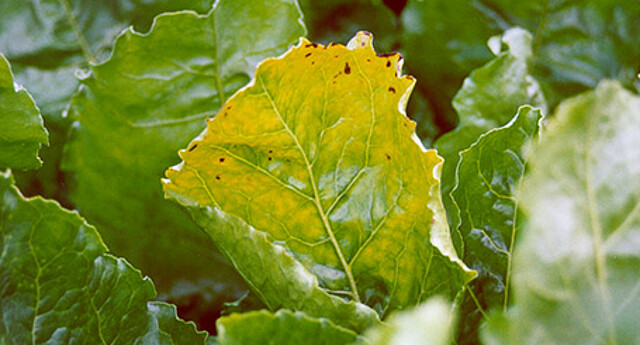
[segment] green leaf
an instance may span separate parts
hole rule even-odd
[[[402,36],[403,49],[412,72],[424,84],[423,88],[435,104],[437,116],[454,117],[448,103],[464,77],[470,72],[491,58],[490,51],[484,44],[489,38],[513,27],[520,26],[535,34],[531,59],[531,73],[540,83],[551,106],[555,106],[560,100],[593,87],[604,78],[617,79],[630,88],[640,67],[640,35],[633,34],[640,31],[640,8],[636,0],[620,0],[614,1],[592,0],[576,1],[564,0],[552,1],[542,0],[526,1],[496,0],[492,1],[442,0],[429,1],[410,0],[402,16],[403,31]]]
[[[30,169],[40,167],[42,163],[37,153],[43,144],[48,145],[48,134],[43,125],[43,120],[38,109],[29,93],[18,85],[14,84],[14,80],[10,65],[4,56],[0,53],[0,169],[10,168],[15,169]]]
[[[353,332],[344,328],[337,326],[328,320],[312,318],[300,312],[293,312],[286,310],[280,310],[276,314],[263,310],[241,314],[236,314],[220,318],[217,322],[218,335],[217,339],[218,345],[253,345],[272,344],[285,345],[290,344],[327,345],[354,345],[362,343],[362,339]]]
[[[399,55],[377,56],[372,47],[370,34],[360,32],[346,47],[339,45],[324,47],[304,40],[280,59],[268,59],[259,66],[253,83],[230,99],[216,118],[208,122],[208,129],[180,153],[184,163],[167,170],[165,193],[191,209],[196,219],[272,310],[282,307],[303,311],[312,316],[324,316],[343,326],[361,330],[366,321],[354,323],[353,316],[342,312],[346,307],[342,297],[371,306],[382,316],[391,311],[406,308],[438,293],[452,298],[473,275],[455,255],[440,197],[439,176],[442,159],[433,151],[426,151],[415,136],[415,125],[403,112],[414,81],[411,76],[398,77],[401,67]],[[360,317],[362,307],[359,303],[348,309]]]
[[[90,62],[100,61],[107,57],[114,39],[119,32],[130,25],[134,25],[139,29],[147,29],[154,16],[162,12],[189,9],[205,12],[210,11],[213,0],[126,0],[110,1],[76,0],[42,1],[4,0],[0,5],[0,51],[15,63],[17,79],[33,91],[34,96],[43,109],[43,113],[54,122],[61,121],[62,111],[78,87],[78,83],[72,75],[77,68],[86,68]]]
[[[625,90],[617,81],[601,82],[598,88],[562,103],[544,133],[544,140],[536,144],[527,154],[530,169],[517,195],[528,220],[515,254],[513,279],[514,306],[508,313],[491,320],[485,335],[487,344],[637,344],[640,340],[640,284],[638,278],[640,267],[640,158],[640,97]]]
[[[542,116],[541,111],[524,105],[506,126],[491,130],[483,135],[470,147],[460,153],[460,160],[456,172],[456,184],[451,194],[460,220],[456,227],[463,237],[464,246],[464,261],[479,273],[478,278],[470,283],[470,287],[461,308],[462,312],[463,334],[458,337],[472,337],[477,342],[477,329],[486,310],[507,307],[512,266],[512,258],[516,236],[523,224],[514,193],[525,172],[526,160],[523,156],[523,148],[540,132]]]
[[[180,207],[164,199],[160,179],[165,168],[179,161],[175,152],[205,128],[205,118],[213,116],[227,97],[249,81],[259,60],[279,54],[305,32],[295,0],[279,0],[268,3],[250,0],[220,0],[208,15],[201,16],[190,11],[157,16],[152,29],[147,35],[128,30],[117,39],[111,59],[91,68],[92,73],[81,80],[84,85],[71,104],[70,115],[76,120],[65,153],[63,169],[73,174],[70,197],[87,219],[99,227],[104,238],[114,252],[127,257],[134,265],[153,278],[162,293],[170,293],[175,283],[186,279],[193,285],[207,284],[212,291],[220,290],[217,283],[225,279],[232,290],[228,299],[236,299],[244,287],[239,276],[225,263],[207,235],[203,233]]]
[[[0,330],[0,344],[50,343],[55,344],[204,344],[206,333],[196,333],[194,326],[177,319],[173,307],[147,304],[155,295],[153,284],[124,260],[109,255],[95,228],[89,225],[76,213],[61,208],[56,202],[40,198],[24,199],[13,185],[9,172],[0,174],[0,243],[2,255],[0,259],[0,312],[3,321]]]
[[[14,172],[21,190],[28,195],[41,195],[54,198],[70,206],[59,167],[70,121],[64,117],[65,110],[79,85],[74,73],[87,68],[91,63],[102,61],[109,55],[114,39],[122,30],[131,25],[140,30],[147,30],[154,16],[162,12],[189,9],[205,13],[211,9],[213,0],[114,0],[106,1],[84,0],[53,0],[43,1],[1,0],[0,5],[0,53],[4,53],[12,62],[17,81],[28,89],[35,99],[42,112],[46,126],[49,132],[51,145],[41,151],[44,166],[36,171]]]
[[[442,184],[443,200],[452,224],[459,224],[457,212],[449,193],[455,185],[456,169],[459,159],[459,152],[467,148],[477,140],[480,135],[492,129],[505,125],[513,116],[521,105],[528,104],[545,109],[545,103],[538,85],[534,79],[528,74],[527,65],[527,60],[531,55],[530,45],[531,41],[530,33],[518,28],[508,30],[502,38],[502,42],[509,47],[508,51],[499,54],[496,58],[486,65],[476,70],[466,79],[462,88],[455,97],[453,104],[460,118],[460,123],[456,129],[438,139],[435,144],[438,151],[445,159],[442,176]],[[453,239],[457,249],[462,250],[461,235],[457,234]]]
[[[369,330],[365,335],[366,340],[373,345],[447,345],[452,343],[454,330],[456,323],[456,315],[451,305],[441,298],[436,296],[419,305],[410,310],[394,313],[385,324]]]

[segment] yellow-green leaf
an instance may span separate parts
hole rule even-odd
[[[404,107],[415,82],[411,76],[401,76],[401,57],[397,55],[377,56],[372,47],[370,33],[359,33],[347,46],[335,45],[324,47],[304,40],[281,58],[265,60],[258,68],[253,83],[230,99],[216,117],[208,122],[207,130],[180,153],[184,163],[167,170],[166,193],[192,209],[195,218],[233,262],[244,277],[272,309],[284,307],[333,318],[336,323],[358,329],[363,323],[354,324],[348,315],[335,311],[345,308],[343,299],[365,303],[384,317],[387,312],[412,306],[434,294],[452,297],[473,274],[458,258],[452,245],[440,194],[439,178],[442,160],[433,150],[426,151],[415,135],[415,123],[405,116]],[[293,286],[306,286],[305,292],[293,291]],[[285,262],[274,266],[274,260]]]

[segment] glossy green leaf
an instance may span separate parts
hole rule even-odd
[[[456,315],[451,304],[439,297],[434,297],[414,308],[393,314],[386,323],[370,330],[365,335],[366,340],[373,345],[448,345],[452,343],[454,330],[456,323]]]
[[[195,217],[271,309],[282,307],[304,311],[313,316],[326,316],[338,324],[361,329],[362,323],[350,324],[353,317],[337,311],[344,303],[342,297],[371,306],[382,316],[391,311],[411,306],[436,293],[453,297],[465,282],[475,275],[456,257],[440,196],[439,174],[442,160],[434,151],[425,151],[415,135],[415,124],[404,115],[404,108],[415,80],[408,76],[398,77],[401,67],[399,55],[377,56],[372,47],[370,34],[360,32],[346,47],[341,45],[325,47],[304,40],[281,58],[267,60],[259,66],[253,83],[230,99],[216,118],[208,122],[208,129],[180,153],[184,162],[168,170],[165,190],[168,196],[191,208]]]
[[[43,125],[43,120],[38,109],[29,93],[20,86],[15,84],[10,65],[4,56],[0,53],[0,169],[10,168],[17,169],[28,169],[40,167],[42,163],[37,153],[43,144],[48,145],[48,134]]]
[[[213,0],[128,0],[106,1],[79,0],[40,1],[5,0],[0,3],[0,51],[15,63],[17,78],[22,84],[33,90],[33,94],[47,116],[55,122],[61,120],[62,111],[78,87],[78,83],[73,76],[75,69],[87,67],[89,62],[96,62],[106,58],[116,35],[129,25],[134,25],[139,29],[147,29],[154,16],[162,12],[186,9],[191,9],[204,13],[210,11]]]
[[[462,321],[461,333],[458,337],[459,343],[468,343],[471,339],[462,340],[461,337],[472,338],[477,342],[477,329],[486,310],[506,307],[509,299],[509,286],[512,269],[512,257],[516,236],[522,225],[518,209],[518,203],[514,194],[525,172],[526,160],[523,156],[523,148],[540,132],[542,115],[539,110],[524,105],[506,126],[491,130],[483,135],[470,147],[460,153],[460,160],[456,172],[456,184],[451,194],[459,216],[460,222],[456,226],[463,237],[465,262],[478,272],[478,278],[471,282],[461,307]]]
[[[206,284],[210,290],[217,291],[221,281],[232,289],[229,299],[235,299],[242,290],[241,280],[222,259],[211,241],[179,206],[164,199],[160,179],[165,168],[180,161],[175,152],[205,128],[205,118],[213,116],[227,97],[248,82],[258,61],[279,54],[305,33],[298,8],[294,0],[280,0],[269,3],[251,0],[220,0],[208,15],[201,16],[191,12],[158,15],[151,31],[143,35],[128,29],[119,37],[109,60],[91,68],[91,74],[82,79],[83,87],[71,103],[70,116],[76,120],[65,153],[63,168],[72,174],[71,198],[87,219],[98,226],[104,239],[115,253],[126,256],[134,265],[152,277],[162,292],[171,293],[187,280],[191,286]]]
[[[555,106],[561,99],[593,87],[604,78],[617,79],[630,88],[640,67],[640,35],[634,34],[640,31],[640,7],[637,0],[586,0],[582,1],[564,0],[549,1],[545,0],[519,1],[506,0],[480,1],[454,0],[410,0],[402,16],[403,31],[402,46],[411,70],[424,85],[422,86],[435,104],[437,115],[453,118],[452,110],[446,105],[467,74],[491,58],[490,51],[485,44],[488,39],[511,27],[520,26],[534,34],[531,74],[540,82],[551,105]]]
[[[50,134],[51,145],[40,152],[45,165],[36,171],[22,172],[14,171],[17,182],[25,195],[42,195],[56,199],[69,206],[67,193],[59,167],[63,148],[71,121],[64,117],[64,112],[80,83],[73,74],[89,67],[90,63],[102,61],[109,55],[115,37],[128,26],[133,25],[140,30],[147,30],[154,16],[163,12],[190,9],[205,13],[210,10],[214,0],[10,0],[1,0],[0,5],[0,53],[4,53],[12,62],[17,81],[28,89],[35,99],[42,112],[46,126]]]
[[[186,324],[177,318],[173,307],[148,303],[155,295],[153,284],[124,260],[109,255],[95,228],[89,225],[76,213],[61,208],[56,202],[40,198],[24,199],[13,185],[9,172],[0,174],[0,244],[1,248],[0,265],[0,313],[2,324],[0,328],[0,343],[10,345],[37,344],[183,344],[187,345],[204,344],[206,333],[197,333],[193,324]]]
[[[443,200],[452,224],[459,224],[458,216],[449,194],[455,184],[456,172],[460,152],[467,148],[477,140],[480,135],[494,128],[500,127],[508,123],[521,105],[528,104],[545,109],[545,103],[538,85],[534,79],[529,75],[527,67],[527,60],[531,55],[531,35],[525,31],[517,28],[506,32],[501,41],[508,46],[509,50],[500,54],[488,64],[476,70],[466,79],[462,88],[456,96],[453,103],[460,118],[460,123],[456,129],[438,139],[435,144],[438,151],[445,159],[442,176],[442,184]],[[457,249],[461,250],[461,235],[456,233],[454,240]]]
[[[276,314],[263,310],[241,314],[235,314],[221,318],[217,322],[218,337],[216,342],[220,345],[259,345],[267,344],[280,345],[296,345],[300,344],[315,345],[354,345],[362,343],[362,339],[354,332],[335,325],[328,320],[312,318],[300,312],[293,312],[286,310],[280,310]]]
[[[640,97],[624,90],[618,82],[608,81],[601,83],[596,89],[562,103],[544,133],[544,139],[527,152],[530,168],[517,195],[528,221],[516,246],[513,276],[514,304],[509,312],[492,320],[485,335],[486,344],[637,344],[640,340],[640,279],[640,149]]]

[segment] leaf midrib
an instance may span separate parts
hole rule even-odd
[[[343,254],[330,224],[326,213],[321,204],[318,190],[310,162],[296,135],[291,130],[282,117],[271,95],[265,85],[260,75],[257,75],[256,78],[268,99],[273,110],[279,121],[294,142],[304,161],[314,194],[314,198],[313,201],[324,225],[325,230],[329,237],[336,253],[347,276],[354,300],[359,303],[361,301],[358,293],[357,286],[352,271]]]

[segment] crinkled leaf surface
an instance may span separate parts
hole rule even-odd
[[[512,268],[512,256],[517,235],[522,225],[522,220],[514,194],[525,172],[526,160],[523,156],[523,149],[540,131],[542,116],[541,111],[524,105],[508,125],[492,130],[483,135],[469,148],[461,152],[456,174],[457,182],[451,194],[459,215],[460,223],[456,225],[463,237],[465,262],[479,273],[479,277],[470,283],[470,288],[461,307],[461,325],[458,343],[477,342],[479,325],[485,310],[507,307]]]
[[[169,293],[175,281],[188,280],[190,286],[206,284],[216,292],[224,280],[233,290],[242,288],[241,280],[222,260],[211,241],[178,205],[163,199],[160,179],[166,167],[179,161],[176,152],[205,127],[205,118],[214,115],[224,100],[247,82],[260,60],[280,53],[305,33],[296,3],[291,0],[279,0],[268,3],[251,0],[220,0],[209,15],[203,16],[190,12],[159,15],[150,33],[144,35],[128,30],[119,37],[110,60],[91,68],[92,74],[82,80],[83,86],[72,102],[70,115],[76,120],[65,153],[63,169],[72,173],[71,198],[87,219],[98,226],[104,239],[115,253],[126,256],[136,266],[152,277],[162,292]],[[230,299],[238,298],[233,291]]]
[[[206,14],[211,8],[213,0],[113,0],[107,1],[83,0],[1,0],[0,5],[0,53],[4,53],[12,62],[17,81],[30,91],[40,108],[50,135],[51,145],[41,151],[44,166],[36,171],[22,172],[14,171],[16,179],[22,191],[28,195],[41,195],[54,198],[68,205],[68,199],[59,167],[63,146],[71,121],[63,117],[64,111],[80,84],[74,75],[78,69],[86,69],[91,62],[102,61],[108,56],[115,38],[127,26],[132,25],[141,30],[147,30],[154,16],[163,12],[190,9]]]
[[[152,282],[122,259],[109,255],[95,228],[89,225],[76,213],[62,209],[56,202],[40,198],[24,199],[13,185],[9,172],[0,174],[0,244],[2,252],[0,259],[0,313],[3,322],[0,331],[0,343],[5,344],[142,344],[204,344],[206,334],[196,332],[193,324],[187,324],[176,318],[175,309],[167,305],[147,304],[156,295]]]
[[[318,319],[310,317],[301,312],[293,312],[286,310],[281,310],[275,313],[264,310],[240,314],[235,314],[221,318],[217,322],[218,335],[217,339],[218,345],[260,345],[264,344],[295,345],[299,344],[318,345],[351,345],[362,344],[362,339],[356,333],[336,325],[326,319]]]
[[[80,0],[39,1],[5,0],[0,4],[0,51],[14,62],[18,81],[29,88],[47,116],[58,122],[62,111],[79,85],[73,76],[74,69],[87,67],[87,63],[101,60],[107,56],[115,36],[130,24],[140,29],[148,28],[154,15],[167,11],[190,9],[206,13],[211,7],[213,0],[130,0],[104,1]]]
[[[9,63],[4,56],[0,53],[0,169],[8,168],[21,169],[37,168],[42,164],[38,156],[38,151],[43,144],[48,144],[48,134],[43,125],[43,121],[39,110],[28,92],[15,84],[12,72]]]
[[[373,345],[447,345],[452,343],[454,330],[456,323],[456,315],[450,304],[440,297],[433,297],[415,308],[393,314],[386,323],[370,330],[365,335],[366,340]]]
[[[544,139],[528,153],[530,172],[524,177],[522,189],[517,194],[528,220],[515,254],[513,276],[514,306],[507,314],[492,321],[486,335],[486,344],[637,344],[640,340],[640,275],[640,180],[640,98],[623,89],[619,83],[608,81],[600,84],[597,89],[562,103],[544,134]]]
[[[604,78],[617,79],[630,88],[640,67],[640,36],[634,33],[640,32],[640,7],[637,0],[619,0],[615,1],[593,0],[578,1],[570,0],[549,1],[545,0],[521,1],[504,0],[480,1],[454,0],[410,0],[402,15],[403,30],[402,37],[403,51],[410,67],[430,97],[438,116],[449,113],[449,117],[454,117],[447,104],[467,74],[491,58],[490,51],[485,44],[488,39],[511,27],[520,26],[534,33],[533,52],[531,59],[531,73],[540,81],[550,105],[555,106],[561,99],[593,87]]]
[[[208,122],[207,130],[181,153],[183,163],[167,171],[166,193],[192,209],[195,217],[233,262],[241,273],[271,308],[284,307],[304,311],[312,315],[334,313],[339,295],[371,306],[383,316],[390,311],[411,306],[436,293],[452,297],[473,274],[458,259],[452,245],[440,197],[439,176],[442,161],[434,151],[425,151],[414,133],[415,124],[402,113],[415,80],[409,76],[400,77],[399,55],[377,56],[372,48],[370,33],[359,33],[347,46],[335,45],[324,47],[304,40],[282,58],[265,60],[259,67],[253,83],[230,99],[216,118]],[[317,284],[332,297],[320,303]],[[342,314],[336,314],[334,321],[343,325]],[[296,285],[307,286],[301,291],[292,291]]]
[[[455,184],[456,169],[459,159],[459,152],[467,148],[477,140],[479,136],[489,130],[505,125],[514,115],[522,104],[528,104],[545,108],[545,103],[538,85],[534,79],[528,74],[527,61],[531,54],[530,46],[531,40],[530,34],[520,28],[514,28],[506,32],[502,39],[503,43],[508,46],[509,50],[500,54],[488,64],[476,70],[466,79],[462,88],[456,96],[453,103],[460,118],[460,123],[455,130],[439,138],[435,144],[438,151],[445,159],[442,176],[442,184],[443,200],[452,224],[459,222],[457,213],[449,194]],[[460,251],[462,241],[458,233],[454,238],[454,243]]]

